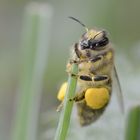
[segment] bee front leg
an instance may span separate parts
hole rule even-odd
[[[82,62],[78,59],[69,59],[71,60],[67,63],[66,67],[66,71],[67,73],[71,73],[72,65],[73,63],[78,64],[80,64]]]
[[[88,62],[93,63],[94,63],[98,61],[101,61],[103,58],[103,56],[99,55],[101,56],[97,56],[94,58],[83,59],[81,60],[82,59],[73,60],[71,59],[69,63],[72,64],[74,63],[79,64],[85,62],[90,63]]]
[[[93,63],[94,63],[98,61],[100,61],[104,58],[103,57],[102,55],[98,55],[98,56],[93,57],[95,58],[91,58],[87,61]]]
[[[78,43],[75,43],[74,48],[75,53],[79,59],[80,58],[81,58],[82,53],[79,51],[78,47]]]

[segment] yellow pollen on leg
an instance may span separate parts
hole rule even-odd
[[[61,85],[63,86],[61,86],[57,96],[58,100],[63,101],[64,98],[66,93],[67,86],[67,82],[66,82]]]
[[[87,89],[85,94],[85,98],[87,105],[93,109],[99,109],[105,106],[108,102],[110,97],[109,92],[107,88],[91,88]]]

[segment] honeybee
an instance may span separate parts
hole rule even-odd
[[[77,19],[73,17],[69,17],[72,19],[81,24],[86,30],[86,31],[81,37],[79,41],[72,46],[72,53],[71,57],[68,62],[66,71],[72,76],[76,76],[78,79],[77,83],[76,96],[69,100],[71,101],[75,101],[77,105],[77,107],[79,119],[81,126],[85,126],[90,124],[95,121],[102,115],[110,101],[112,90],[112,82],[114,82],[117,89],[118,89],[117,93],[118,95],[121,108],[123,111],[123,102],[121,89],[116,70],[114,63],[114,50],[111,44],[107,35],[106,31],[102,30],[92,29],[89,30],[82,22]],[[64,83],[61,87],[57,97],[63,102],[64,97],[66,91],[67,83]],[[73,62],[78,64],[78,74],[74,75],[71,71],[72,66]]]

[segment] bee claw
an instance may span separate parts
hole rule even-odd
[[[79,60],[73,60],[71,59],[69,63],[71,64],[76,63],[74,64],[79,64],[85,62],[89,62],[89,60],[87,59],[83,60],[77,59]]]
[[[69,101],[72,102],[70,101],[75,101],[75,96],[74,98],[70,98]]]
[[[57,107],[56,111],[59,112],[62,110],[63,106],[63,102],[62,101],[58,107]]]
[[[76,63],[74,64],[79,64],[81,62],[78,60],[72,60],[71,58],[70,63],[71,64]]]
[[[80,76],[72,73],[71,73],[71,77],[78,78]]]

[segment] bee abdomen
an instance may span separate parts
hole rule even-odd
[[[94,81],[100,81],[108,79],[108,76],[103,76],[105,75],[97,76],[99,75],[95,76]]]
[[[92,81],[92,78],[90,76],[82,75],[80,77],[81,80],[88,81]]]
[[[96,121],[103,113],[106,107],[106,106],[100,109],[96,109],[96,110],[91,108],[87,106],[85,100],[84,100],[81,102],[77,103],[78,111],[78,112],[79,119],[81,126],[85,126],[91,124],[91,123]]]

